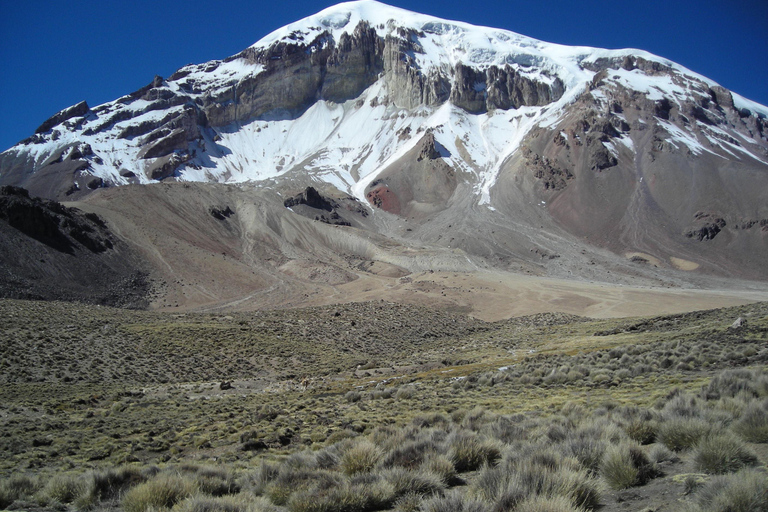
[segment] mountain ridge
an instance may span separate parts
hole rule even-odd
[[[315,276],[310,267],[330,272],[331,281],[349,282],[361,262],[373,262],[394,279],[434,266],[457,271],[526,271],[557,278],[621,282],[638,277],[647,285],[706,286],[707,279],[731,278],[765,281],[768,274],[768,124],[765,109],[680,66],[646,52],[552,45],[507,31],[436,19],[365,0],[340,4],[275,31],[231,58],[182,68],[116,100],[91,108],[84,102],[55,114],[28,140],[0,154],[0,184],[28,187],[32,194],[93,207],[109,222],[122,222],[116,212],[136,223],[145,217],[119,203],[155,202],[158,217],[177,226],[174,212],[182,211],[208,225],[213,211],[230,213],[219,222],[240,225],[228,234],[180,236],[189,247],[218,247],[239,259],[237,275],[255,264],[263,277],[251,283],[257,289],[301,287],[302,277],[286,285],[285,276]],[[121,185],[183,182],[168,197]],[[162,238],[177,235],[157,225],[156,235],[137,244],[154,259]],[[199,197],[199,213],[164,201],[184,201],[184,190]],[[235,186],[242,208],[228,204],[233,194],[220,188],[201,189],[210,182]],[[269,254],[249,254],[253,239],[268,240]],[[155,264],[179,268],[170,247]],[[289,198],[310,197],[314,200],[289,204]],[[274,265],[257,264],[261,257],[270,258]],[[246,224],[240,217],[244,207],[249,213]],[[332,232],[313,224],[332,224]]]

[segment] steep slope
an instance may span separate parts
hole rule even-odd
[[[549,44],[506,31],[433,18],[367,0],[340,4],[275,31],[238,54],[223,60],[185,67],[115,101],[91,108],[84,102],[58,113],[41,125],[36,134],[0,155],[0,183],[26,186],[33,194],[56,199],[81,200],[97,189],[162,181],[247,183],[282,194],[270,204],[280,204],[311,186],[346,201],[360,201],[353,209],[374,213],[367,220],[361,215],[344,221],[400,243],[462,251],[487,265],[505,270],[530,269],[557,277],[606,278],[604,271],[591,269],[605,249],[626,260],[619,273],[672,282],[687,281],[675,271],[763,280],[768,278],[768,144],[767,108],[734,95],[711,81],[669,61],[638,50],[606,50]],[[323,214],[300,204],[293,213],[321,219]],[[657,270],[670,271],[667,278],[656,277]]]

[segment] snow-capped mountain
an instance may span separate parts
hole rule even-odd
[[[149,86],[94,108],[84,102],[61,111],[43,123],[35,134],[0,155],[0,183],[27,187],[33,194],[60,200],[81,199],[96,189],[161,181],[247,183],[291,197],[311,185],[336,202],[345,224],[362,226],[370,211],[382,210],[412,224],[402,237],[461,250],[500,265],[532,257],[564,275],[589,264],[586,257],[568,265],[554,261],[575,240],[659,267],[708,269],[719,274],[768,277],[768,120],[768,110],[673,62],[636,49],[611,50],[550,44],[501,29],[479,27],[410,12],[369,0],[338,4],[271,33],[243,51],[224,60],[183,67],[167,78],[156,77]],[[376,230],[388,236],[391,225],[379,218]],[[320,218],[312,207],[304,214]]]

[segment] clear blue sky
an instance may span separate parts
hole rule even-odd
[[[226,0],[216,2],[193,0],[144,0],[22,1],[0,0],[0,152],[28,136],[47,118],[59,110],[86,99],[91,107],[116,98],[149,83],[155,74],[166,77],[185,64],[224,58],[240,51],[273,30],[337,3],[332,0],[300,0],[295,2]],[[673,60],[758,103],[768,104],[768,0],[637,0],[633,1],[553,0],[455,0],[429,1],[389,0],[389,4],[430,15],[510,30],[549,42],[610,48],[639,48]]]

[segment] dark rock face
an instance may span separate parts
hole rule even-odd
[[[208,212],[217,220],[225,220],[236,213],[228,206],[223,208],[211,207]]]
[[[696,225],[693,227],[685,231],[684,236],[700,241],[704,241],[713,240],[721,231],[726,225],[726,220],[712,213],[697,212],[695,216]]]
[[[74,253],[77,243],[94,253],[103,252],[112,248],[113,244],[102,220],[96,214],[83,214],[79,210],[66,207],[57,202],[30,197],[26,189],[10,186],[0,188],[0,219],[24,234],[61,252]]]
[[[350,197],[337,201],[332,198],[324,196],[313,187],[307,187],[303,192],[285,200],[283,205],[287,208],[292,208],[296,213],[312,219],[332,225],[351,226],[355,217],[365,217],[369,214],[358,201]]]
[[[90,303],[135,308],[145,308],[151,284],[146,274],[136,263],[131,251],[112,234],[106,224],[98,215],[63,206],[56,202],[33,197],[23,188],[5,186],[0,188],[0,297],[21,299],[74,300]]]
[[[313,187],[307,187],[305,191],[291,198],[284,200],[284,205],[287,209],[296,205],[303,204],[318,209],[330,212],[335,208],[339,208],[339,204],[332,200],[323,196]]]
[[[85,100],[75,105],[67,108],[59,112],[41,124],[35,131],[36,134],[45,133],[55,126],[74,117],[82,117],[90,110]]]
[[[569,180],[573,179],[573,175],[570,170],[563,168],[549,158],[544,157],[532,152],[529,148],[524,148],[523,152],[526,162],[526,166],[533,172],[534,176],[542,182],[545,190],[563,190],[567,185]]]

